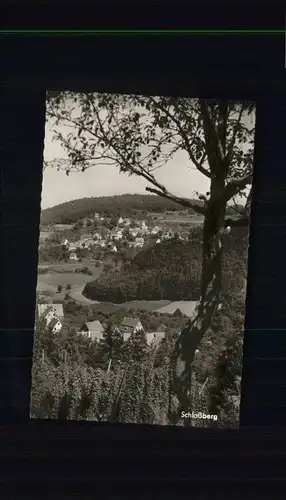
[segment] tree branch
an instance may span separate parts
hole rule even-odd
[[[191,149],[191,144],[189,143],[189,139],[187,134],[184,129],[176,118],[163,106],[162,106],[158,103],[152,98],[149,99],[152,100],[153,104],[168,116],[176,125],[185,145],[185,149],[189,155],[190,159],[194,164],[198,170],[198,171],[204,175],[209,178],[211,178],[211,175],[209,171],[202,165],[206,157],[206,154],[203,155],[203,157],[200,162],[196,160],[196,159]]]
[[[247,197],[246,203],[245,206],[244,215],[249,217],[250,215],[251,206],[252,200],[252,186]]]
[[[233,158],[233,154],[236,138],[241,120],[243,111],[244,110],[244,106],[242,105],[240,110],[238,118],[233,130],[233,134],[231,139],[227,153],[227,162],[230,164]]]
[[[232,227],[245,227],[249,225],[250,221],[250,209],[252,198],[252,188],[251,188],[247,197],[246,203],[243,211],[243,215],[240,216],[242,217],[236,218],[231,218],[225,219],[224,226],[227,227],[227,226]]]
[[[208,103],[206,99],[199,99],[200,104],[205,140],[206,149],[209,163],[211,171],[215,174],[217,169],[218,163],[220,164],[224,161],[224,157],[222,148],[219,142],[217,134],[208,109]],[[215,161],[218,157],[219,162]]]
[[[227,129],[228,109],[228,105],[227,101],[221,100],[218,107],[219,109],[219,122],[217,132],[218,140],[221,145],[224,157],[225,157],[226,153],[226,145]]]
[[[250,221],[249,217],[248,216],[244,216],[236,219],[229,218],[225,219],[224,224],[225,227],[246,227],[249,225]]]
[[[149,192],[157,195],[170,200],[181,205],[182,206],[193,209],[196,212],[203,215],[205,214],[205,208],[196,203],[184,198],[178,197],[172,194],[167,191],[161,191],[157,189],[156,189],[148,187],[144,188]]]
[[[232,197],[236,195],[241,191],[248,185],[252,183],[252,174],[248,174],[248,175],[241,178],[230,180],[224,189],[224,194],[223,194],[225,201],[229,201]]]

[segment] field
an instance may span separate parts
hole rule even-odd
[[[49,273],[45,274],[40,274],[38,277],[38,283],[45,285],[52,285],[56,286],[60,285],[65,286],[68,284],[73,285],[80,285],[86,283],[95,279],[94,276],[77,273]]]
[[[43,242],[52,235],[52,231],[40,231],[39,240],[42,243]]]
[[[53,225],[54,232],[55,231],[60,231],[69,230],[73,228],[73,224],[57,224]]]
[[[38,273],[37,286],[37,291],[44,296],[52,299],[63,300],[66,293],[66,286],[71,284],[71,296],[80,297],[85,284],[90,281],[95,280],[99,275],[102,269],[101,266],[96,267],[96,261],[81,261],[83,262],[53,264],[49,265],[39,265],[39,269],[44,269],[48,271],[43,274]],[[82,268],[87,267],[92,273],[92,275],[72,272],[77,268]],[[63,287],[62,291],[58,293],[58,287],[59,285]],[[89,299],[82,299],[86,302]]]
[[[48,264],[39,264],[39,269],[47,269],[52,273],[73,273],[75,269],[79,268],[88,267],[88,268],[93,274],[94,275],[98,276],[98,271],[100,267],[96,265],[97,263],[101,264],[101,262],[100,261],[92,260],[84,260],[81,262],[70,262],[66,263]],[[77,273],[74,274],[77,275]]]
[[[147,301],[133,300],[135,301],[126,302],[122,304],[119,304],[118,307],[126,309],[141,309],[147,311],[156,311],[160,308],[168,305],[172,302],[167,300],[151,301]]]
[[[162,314],[172,314],[177,310],[175,309],[180,309],[182,313],[189,317],[191,317],[194,311],[195,307],[197,303],[196,301],[173,301],[175,302],[170,302],[169,304],[158,309],[156,311]]]
[[[202,224],[203,222],[203,217],[199,215],[182,215],[174,213],[166,214],[159,213],[155,214],[147,214],[152,217],[156,217],[156,221],[159,225],[159,223],[187,225],[195,225]]]

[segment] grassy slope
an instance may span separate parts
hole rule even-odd
[[[181,206],[169,201],[161,198],[155,195],[125,194],[124,195],[78,199],[63,203],[47,209],[42,210],[41,219],[41,224],[61,224],[74,222],[81,218],[94,215],[94,212],[103,213],[109,212],[112,214],[122,213],[135,210],[143,210],[147,212],[153,212],[167,210],[182,210]]]

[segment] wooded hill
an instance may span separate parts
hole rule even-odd
[[[129,194],[122,195],[87,198],[83,198],[63,203],[47,209],[42,210],[41,219],[41,224],[71,224],[82,218],[93,216],[95,212],[104,215],[112,215],[131,216],[135,211],[154,212],[163,212],[167,210],[174,211],[180,211],[184,210],[181,206],[173,202],[155,195]],[[188,213],[192,213],[191,209]]]
[[[107,301],[118,303],[133,300],[198,300],[200,292],[200,278],[202,259],[202,246],[201,242],[202,232],[200,228],[195,228],[193,232],[193,238],[187,242],[170,240],[143,250],[130,262],[126,262],[120,270],[105,269],[97,280],[86,284],[83,294],[92,300]],[[223,293],[231,293],[242,288],[246,273],[248,240],[246,228],[237,228],[229,235],[225,235],[225,254],[223,270]]]

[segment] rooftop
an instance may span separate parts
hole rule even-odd
[[[48,325],[49,328],[53,329],[58,322],[59,321],[57,317],[56,319],[55,317],[53,318],[52,319]]]
[[[141,319],[137,318],[124,317],[121,323],[121,326],[131,327],[135,327],[140,320]]]
[[[99,320],[95,320],[95,321],[85,323],[89,331],[98,332],[102,332],[104,329],[100,321]]]
[[[38,315],[41,316],[48,312],[49,310],[53,310],[53,311],[57,317],[62,318],[64,317],[63,306],[62,304],[56,304],[50,303],[52,304],[38,304]]]

